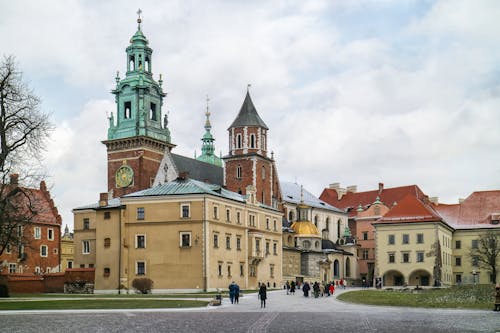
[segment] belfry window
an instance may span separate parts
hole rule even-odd
[[[132,102],[128,101],[124,103],[124,119],[130,119],[131,117],[131,103]]]
[[[150,64],[150,60],[148,56],[146,56],[145,61],[145,67],[146,71],[150,72],[151,71]]]
[[[238,166],[236,170],[236,177],[239,179],[243,178],[242,177],[242,167],[240,166]]]
[[[150,120],[156,121],[157,119],[156,104],[154,103],[150,103]]]
[[[142,55],[139,55],[138,68],[140,70],[144,69],[143,68],[142,63]]]
[[[238,148],[238,149],[242,147],[242,141],[241,134],[238,134],[236,137],[236,148]]]
[[[135,58],[132,54],[129,58],[128,69],[128,71],[132,71],[135,70]]]
[[[252,134],[250,136],[250,148],[255,148],[255,136],[256,135]]]

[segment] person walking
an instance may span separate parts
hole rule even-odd
[[[293,296],[295,293],[296,286],[295,281],[292,281],[290,284],[290,292]]]
[[[318,281],[314,282],[313,286],[313,290],[314,298],[318,298],[320,290],[320,288],[318,282],[316,282]]]
[[[267,288],[265,284],[263,283],[262,283],[259,289],[258,295],[260,300],[261,306],[261,308],[265,308],[266,306],[267,292]]]
[[[229,295],[231,303],[232,304],[234,304],[235,294],[235,290],[236,284],[233,280],[229,287],[228,286],[229,291]]]
[[[329,292],[332,296],[334,294],[335,288],[335,284],[333,283],[331,283],[329,288]]]
[[[309,293],[310,287],[308,282],[305,282],[302,287],[303,293],[304,293],[304,297],[308,297],[309,295]]]
[[[289,281],[286,281],[286,285],[285,286],[286,290],[286,294],[289,295],[290,291],[290,285]]]
[[[234,298],[235,304],[238,304],[239,302],[240,288],[238,284],[235,284],[234,289]]]

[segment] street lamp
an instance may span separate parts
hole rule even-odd
[[[472,272],[473,278],[473,282],[475,286],[477,283],[477,276],[478,274],[476,270],[473,270]]]

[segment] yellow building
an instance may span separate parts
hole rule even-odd
[[[74,260],[74,244],[73,233],[70,233],[67,225],[66,225],[64,234],[61,238],[61,270],[64,271],[69,268],[69,269],[73,268]]]
[[[243,289],[256,288],[259,283],[265,283],[270,287],[279,287],[282,281],[282,268],[281,261],[282,251],[281,224],[282,214],[276,210],[258,203],[253,188],[248,186],[246,197],[220,187],[186,178],[179,179],[116,199],[106,200],[107,196],[101,195],[100,204],[74,209],[75,235],[75,263],[81,267],[95,267],[95,292],[116,292],[120,289],[131,290],[134,278],[147,277],[154,281],[153,292],[214,290],[227,287],[233,280]]]

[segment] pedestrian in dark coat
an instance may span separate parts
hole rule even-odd
[[[229,288],[229,295],[231,302],[232,305],[234,303],[235,295],[235,289],[236,283],[234,281],[229,285],[228,290]]]
[[[289,281],[286,281],[285,287],[286,291],[287,296],[288,295],[290,291],[290,285]]]
[[[261,308],[265,308],[266,306],[267,292],[267,288],[265,284],[263,283],[262,283],[259,290],[259,293],[258,293],[261,304]]]
[[[290,284],[290,292],[293,296],[294,295],[296,287],[296,285],[294,281],[293,280]]]
[[[309,293],[310,287],[308,282],[305,282],[302,288],[304,295],[304,297],[308,297],[309,295]]]
[[[234,300],[237,305],[239,302],[240,288],[238,284],[235,284],[234,289],[235,294],[234,296]]]

